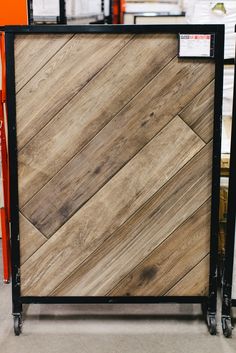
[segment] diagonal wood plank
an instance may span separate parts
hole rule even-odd
[[[164,295],[168,296],[209,296],[209,272],[210,260],[210,256],[208,255],[191,271],[180,281]]]
[[[16,89],[16,93],[48,62],[73,36],[73,34],[69,34],[62,36],[59,34],[53,34],[41,36],[37,34],[32,34],[30,37],[30,46],[29,43],[29,35],[24,35],[16,36],[15,42],[15,57]]]
[[[205,142],[209,142],[212,138],[213,134],[214,108],[214,91],[215,81],[213,80],[207,87],[200,92],[198,96],[193,99],[188,106],[184,108],[182,112],[179,113],[180,117],[202,138]]]
[[[21,210],[42,233],[49,237],[62,225],[94,194],[167,123],[171,120],[173,116],[197,94],[201,88],[205,86],[211,78],[211,69],[209,74],[204,74],[205,68],[197,63],[191,65],[176,58],[142,91],[98,134],[84,150],[80,153],[57,175]],[[36,149],[41,152],[41,144],[47,146],[46,140],[39,135],[20,155],[20,193],[24,199],[35,189],[49,178],[54,165],[50,157],[42,160],[35,153],[35,161],[27,162]],[[57,148],[57,154],[53,148],[52,156],[58,161],[58,165],[63,163],[63,158],[58,158],[62,153],[61,148],[65,149],[65,142]],[[71,151],[78,147],[73,141],[73,133],[70,132]],[[194,89],[189,88],[197,78],[199,83],[194,85]],[[52,132],[49,128],[47,136],[52,136]],[[71,124],[70,130],[75,124]],[[66,152],[70,152],[69,147]],[[175,87],[179,88],[177,92]],[[74,128],[74,137],[76,133]]]
[[[21,264],[23,264],[41,245],[45,243],[47,239],[21,214],[20,215],[19,219],[20,221],[20,249],[21,257],[20,255]]]
[[[106,240],[88,257],[86,261],[73,272],[51,295],[105,295],[126,275],[146,257],[159,244],[166,238],[201,206],[211,196],[211,172],[212,144],[210,143],[205,147],[168,182],[133,216],[119,229]]]
[[[18,149],[20,149],[51,120],[54,115],[60,111],[63,107],[97,72],[101,70],[104,66],[133,36],[126,34],[122,35],[106,34],[97,36],[96,34],[76,34],[32,79],[17,95],[16,99],[17,107],[17,125]]]
[[[173,233],[159,246],[140,264],[123,279],[119,282],[115,288],[109,291],[109,295],[114,296],[141,296],[145,295],[150,296],[163,295],[176,284],[176,281],[182,278],[197,264],[208,254],[210,245],[210,226],[211,202],[209,201],[194,214]],[[209,280],[209,267],[205,279]],[[205,278],[201,276],[203,282]],[[194,283],[195,278],[191,279]]]
[[[196,154],[205,145],[180,118],[176,117],[117,174],[51,238],[22,266],[22,285],[21,289],[23,295],[32,295],[36,294],[47,295],[53,290],[92,252],[113,232],[120,226],[134,213]]]
[[[21,205],[24,205],[37,191],[43,187],[48,180],[64,166],[73,156],[77,152],[105,126],[150,80],[176,55],[176,38],[167,34],[164,38],[158,34],[153,35],[143,36],[134,38],[80,93],[46,126],[19,154],[20,176],[20,199]],[[135,120],[135,116],[129,116],[129,119]],[[69,192],[66,190],[63,197]],[[50,150],[50,154],[46,153]]]

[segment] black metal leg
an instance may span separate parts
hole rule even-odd
[[[212,335],[216,335],[217,333],[217,321],[216,317],[217,307],[217,272],[216,270],[214,274],[211,278],[210,289],[210,295],[207,303],[205,304],[207,309],[206,310],[205,314],[206,320],[208,327],[209,333]]]
[[[223,291],[222,310],[222,315],[221,320],[222,324],[222,328],[224,336],[228,338],[232,336],[232,332],[233,326],[232,328],[231,311],[232,304],[231,297],[231,286],[224,283],[223,284]]]
[[[19,336],[21,334],[22,330],[22,322],[23,324],[22,317],[22,304],[16,301],[13,301],[13,314],[14,332],[16,336]]]
[[[212,335],[216,335],[217,331],[216,314],[216,308],[214,311],[213,304],[212,302],[212,306],[208,303],[210,303],[210,299],[209,302],[203,302],[202,305],[202,310],[203,316],[208,327],[209,333]]]

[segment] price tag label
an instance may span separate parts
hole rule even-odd
[[[204,57],[208,58],[210,57],[214,57],[214,36],[211,34],[179,34],[179,57]]]

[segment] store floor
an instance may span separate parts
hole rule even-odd
[[[15,337],[12,328],[13,324],[11,314],[11,285],[3,285],[1,277],[0,288],[0,353],[105,353],[175,353],[232,353],[236,351],[236,329],[233,339],[225,339],[221,332],[220,321],[218,325],[219,334],[215,337],[209,335],[201,314],[200,305],[180,305],[176,304],[154,305],[58,305],[31,305],[24,308],[25,313],[24,317],[23,334],[19,337]],[[2,276],[2,269],[0,264],[0,276]]]

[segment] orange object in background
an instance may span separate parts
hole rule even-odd
[[[123,15],[125,11],[125,0],[113,0],[113,19],[112,23],[115,24],[123,24]]]
[[[9,217],[10,217],[9,187],[9,169],[8,156],[6,136],[5,122],[4,111],[4,107],[2,99],[2,93],[0,90],[0,150],[1,156],[0,161],[1,159],[2,179],[2,185],[1,189],[3,193],[3,205],[1,205],[0,212],[1,223],[2,243],[3,272],[3,277],[4,283],[9,283],[10,279],[10,267],[11,269],[10,260],[10,229],[9,225],[10,221]]]
[[[6,83],[5,52],[5,42],[4,33],[1,33],[0,47],[2,67],[2,89],[0,92],[0,148],[1,158],[2,178],[2,186],[4,203],[0,209],[0,218],[2,234],[2,252],[3,262],[4,282],[9,284],[10,278],[11,267],[10,260],[10,221],[9,178],[9,166],[7,144],[7,132],[5,127],[5,123],[7,119],[7,115],[5,103],[6,101]],[[0,26],[17,25],[29,25],[29,20],[30,0],[0,0]]]
[[[0,0],[0,26],[11,25],[27,25],[28,23],[28,1],[26,0]]]

